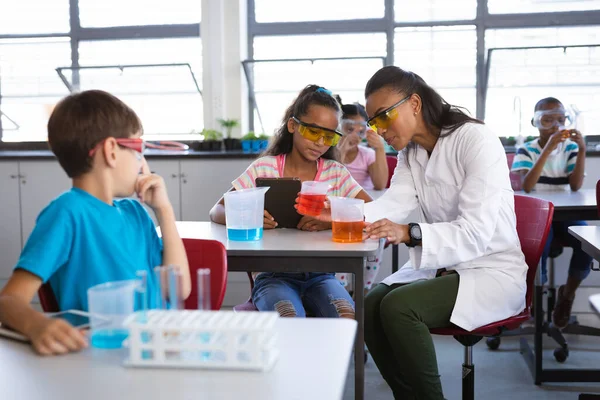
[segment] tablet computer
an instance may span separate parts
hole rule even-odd
[[[294,207],[296,198],[301,189],[301,182],[299,178],[256,178],[256,187],[267,187],[271,188],[265,194],[265,208],[273,217],[278,224],[277,228],[296,228],[303,215],[298,214]]]

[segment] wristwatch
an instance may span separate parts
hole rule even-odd
[[[409,242],[405,244],[409,247],[414,247],[420,244],[422,239],[422,233],[419,224],[415,223],[410,223],[408,224],[409,230]]]

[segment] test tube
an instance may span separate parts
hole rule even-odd
[[[155,307],[157,309],[167,309],[166,299],[167,287],[167,282],[166,267],[158,266],[154,268],[155,277],[157,284],[157,290],[156,297],[157,301]]]
[[[197,286],[198,306],[198,310],[211,310],[210,285],[210,268],[201,268],[197,270]]]
[[[183,277],[178,267],[172,265],[168,267],[168,273],[169,291],[168,295],[169,301],[169,305],[168,309],[173,310],[180,310],[184,309],[182,295],[182,287]]]
[[[148,303],[147,282],[148,276],[147,271],[141,270],[136,272],[136,276],[138,280],[139,284],[135,289],[136,303],[135,308],[136,311],[140,311],[140,318],[144,319],[145,323],[146,316],[146,312],[148,308]]]

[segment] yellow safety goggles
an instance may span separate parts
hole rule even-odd
[[[323,144],[327,146],[336,146],[342,136],[342,133],[337,131],[311,124],[306,123],[301,121],[295,116],[291,118],[298,124],[298,131],[304,138],[309,140],[313,142],[317,142],[323,137]]]
[[[398,117],[398,112],[397,107],[398,107],[408,100],[411,96],[409,95],[401,100],[390,107],[379,113],[367,121],[367,125],[374,131],[379,133],[380,130],[384,130],[388,128],[393,121]]]

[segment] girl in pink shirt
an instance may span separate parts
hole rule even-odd
[[[388,178],[388,167],[387,163],[384,143],[381,137],[366,127],[367,114],[363,106],[357,103],[342,105],[342,129],[344,136],[340,141],[338,148],[340,152],[340,160],[346,167],[357,182],[366,190],[383,190],[386,186]],[[366,136],[368,147],[361,145],[361,142]],[[339,96],[338,101],[342,104]]]

